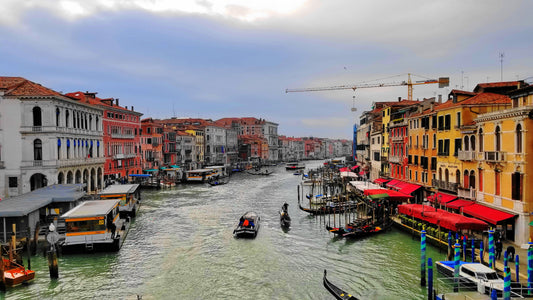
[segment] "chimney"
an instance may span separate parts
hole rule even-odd
[[[430,105],[431,112],[432,111],[434,111],[434,103],[433,101]]]
[[[116,105],[119,106],[119,98],[114,99],[116,100]]]
[[[402,98],[400,97],[398,97],[398,102],[401,102]]]
[[[126,111],[128,108],[128,106],[125,106]]]
[[[439,94],[438,97],[438,103],[442,103],[442,94]]]
[[[134,111],[134,106],[131,106],[131,111]]]

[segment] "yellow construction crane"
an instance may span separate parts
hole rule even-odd
[[[396,86],[408,86],[408,100],[413,100],[413,85],[433,84],[438,83],[440,88],[444,87],[449,86],[449,77],[441,77],[438,79],[429,79],[421,81],[411,82],[411,75],[409,72],[407,81],[384,83],[364,84],[350,85],[330,86],[326,87],[304,88],[290,89],[286,89],[286,93],[293,92],[306,92],[319,91],[338,90],[342,90],[349,89],[354,90],[361,88],[389,87]]]

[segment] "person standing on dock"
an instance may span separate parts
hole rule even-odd
[[[495,244],[495,260],[499,260],[500,259],[503,247],[501,240],[502,239],[498,239]]]

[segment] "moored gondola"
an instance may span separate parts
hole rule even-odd
[[[311,214],[316,215],[335,213],[342,213],[349,210],[353,210],[357,208],[357,204],[355,201],[341,202],[329,202],[323,205],[316,205],[316,208],[307,208],[302,206],[299,199],[298,203],[300,210],[304,211]]]
[[[324,270],[323,283],[324,287],[337,299],[342,300],[357,300],[359,299],[345,292],[341,289],[336,286],[327,279],[327,272],[328,271]]]

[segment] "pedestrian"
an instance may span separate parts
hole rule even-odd
[[[498,239],[495,244],[495,258],[496,260],[500,259],[501,255],[501,254],[503,247],[502,243],[500,239]]]
[[[511,246],[508,246],[506,251],[507,251],[508,258],[510,262],[513,262],[514,260],[515,250],[514,246],[510,245]]]

